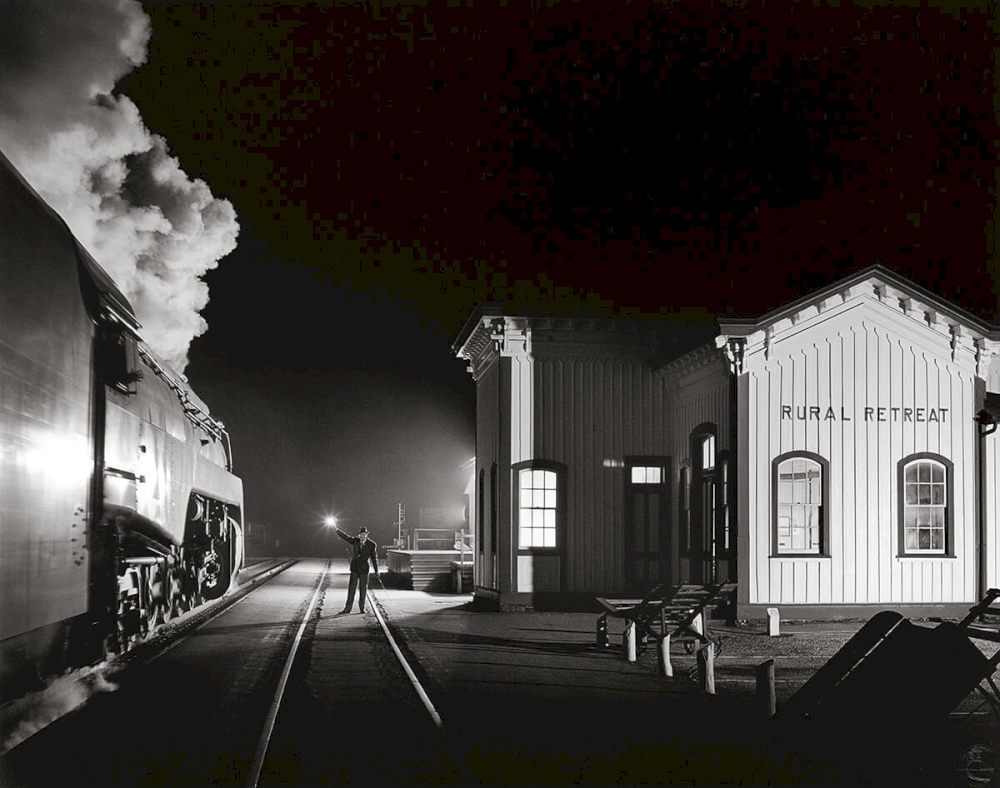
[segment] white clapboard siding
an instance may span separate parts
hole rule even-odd
[[[740,434],[746,442],[746,510],[752,532],[744,542],[749,552],[741,579],[751,605],[939,603],[971,600],[975,593],[975,434],[972,423],[975,388],[974,370],[951,358],[952,350],[945,335],[920,326],[918,321],[871,298],[857,298],[823,312],[815,311],[774,333],[766,349],[761,341],[748,350],[747,371],[739,380],[750,426]],[[826,556],[776,556],[772,554],[772,462],[791,450],[819,453],[830,465]],[[915,452],[938,453],[953,462],[954,557],[899,557],[898,461]],[[903,408],[933,408],[939,421],[903,422]],[[948,409],[942,422],[940,408]]]

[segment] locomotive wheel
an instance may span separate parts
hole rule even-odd
[[[163,620],[161,603],[155,602],[150,602],[150,605],[146,612],[145,631],[142,638],[148,637]]]

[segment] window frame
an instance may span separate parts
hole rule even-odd
[[[809,451],[800,450],[783,453],[772,460],[771,483],[771,502],[772,506],[771,523],[771,557],[780,558],[826,558],[830,556],[829,544],[830,540],[829,526],[830,520],[830,482],[829,461],[821,455]],[[819,506],[819,546],[817,552],[782,552],[778,547],[779,527],[779,468],[782,463],[795,459],[806,459],[819,464],[822,473],[821,486],[822,501]]]
[[[678,505],[679,553],[683,556],[690,554],[691,536],[691,525],[692,515],[691,508],[692,468],[685,462],[680,465],[678,473]]]
[[[719,445],[717,424],[710,422],[702,422],[689,433],[690,461],[690,493],[689,506],[691,526],[686,550],[681,553],[682,557],[695,561],[712,560],[711,547],[713,542],[716,525],[718,492],[717,487],[717,474]],[[710,479],[713,486],[711,512],[705,512],[703,488],[706,479]],[[705,468],[704,445],[710,438],[716,454],[712,457],[712,465]],[[695,545],[695,524],[701,529],[698,534],[702,544]]]
[[[939,454],[930,452],[916,452],[901,458],[897,464],[897,557],[911,559],[917,558],[930,559],[952,558],[956,557],[954,541],[954,464],[947,458]],[[908,552],[905,546],[905,470],[908,465],[921,461],[931,461],[943,466],[945,474],[944,534],[945,545],[943,552]]]
[[[514,518],[512,538],[515,545],[516,553],[520,555],[540,554],[553,555],[563,553],[565,540],[564,527],[566,512],[566,468],[563,464],[544,460],[528,460],[511,465],[512,477],[512,511]],[[555,546],[523,546],[521,542],[521,471],[538,470],[553,472],[556,476],[555,539]]]
[[[477,517],[478,515],[477,530],[478,547],[477,551],[480,556],[484,555],[485,551],[486,503],[485,499],[486,487],[486,472],[485,468],[480,468],[478,475],[478,496]]]

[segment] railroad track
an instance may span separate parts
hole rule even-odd
[[[154,638],[125,656],[130,662],[109,675],[117,690],[96,693],[91,700],[0,757],[0,785],[66,785],[65,764],[73,763],[74,785],[222,784],[248,786],[382,781],[467,782],[465,762],[449,744],[445,724],[417,677],[416,670],[373,599],[366,614],[340,615],[348,576],[342,562],[302,561],[244,589],[160,643]]]

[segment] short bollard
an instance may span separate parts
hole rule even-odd
[[[709,694],[715,694],[714,661],[714,643],[709,641],[700,648],[697,655],[700,679],[700,683],[704,691]]]
[[[674,675],[670,655],[670,634],[666,633],[659,641],[659,666],[664,676],[671,677]]]
[[[631,664],[637,661],[636,627],[634,621],[626,621],[626,625],[623,634],[623,645],[627,659]]]
[[[773,718],[776,713],[775,672],[775,659],[770,659],[758,665],[756,673],[757,685],[757,693],[760,705],[767,719]]]
[[[768,636],[773,637],[779,636],[780,632],[780,617],[778,608],[766,608],[767,618]]]
[[[602,615],[598,618],[596,626],[596,646],[601,649],[609,647],[610,643],[608,631],[607,617]]]

